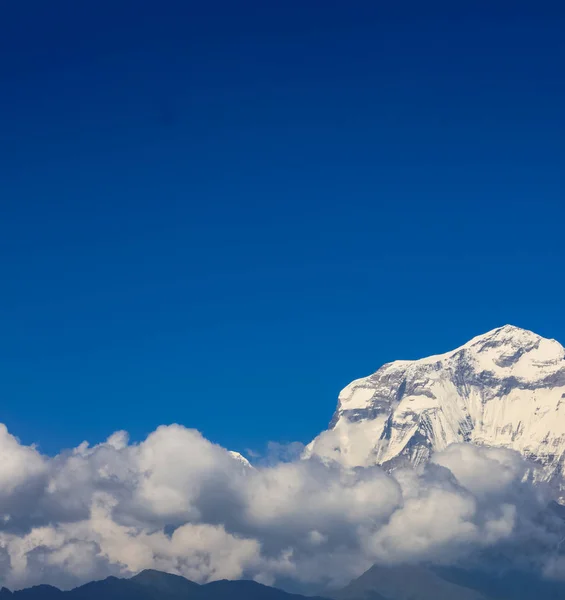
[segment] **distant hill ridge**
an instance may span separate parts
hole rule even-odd
[[[565,600],[565,582],[549,582],[527,573],[511,572],[492,576],[478,571],[470,571],[457,568],[428,568],[420,566],[379,567],[375,566],[341,590],[327,594],[333,600],[533,600]],[[307,597],[290,593],[249,580],[231,581],[223,580],[200,585],[177,575],[169,574],[154,570],[146,570],[129,579],[110,577],[100,581],[91,582],[69,591],[62,591],[52,586],[42,585],[14,592],[2,587],[0,591],[0,600],[240,600],[325,600],[320,597]]]
[[[100,581],[94,581],[69,591],[62,591],[52,586],[42,585],[14,592],[2,587],[0,591],[0,600],[171,600],[227,600],[237,598],[253,600],[302,600],[304,596],[290,594],[281,590],[248,580],[234,581],[222,580],[200,585],[183,577],[154,570],[146,570],[129,579],[123,579],[112,576]]]

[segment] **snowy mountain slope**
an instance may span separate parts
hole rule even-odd
[[[375,565],[343,589],[333,594],[334,600],[384,600],[392,598],[399,600],[493,600],[492,596],[488,597],[472,589],[452,583],[440,577],[431,570],[424,567],[411,565],[407,566],[383,567]]]
[[[230,456],[244,469],[253,469],[252,465],[251,464],[243,455],[238,452],[234,451],[229,451]]]
[[[541,479],[550,480],[564,472],[565,450],[565,349],[556,341],[543,338],[530,331],[507,325],[475,338],[456,350],[440,355],[413,361],[396,361],[385,365],[371,376],[354,381],[340,393],[337,409],[328,430],[319,435],[306,449],[306,456],[316,455],[352,466],[379,464],[391,466],[407,460],[416,465],[428,459],[433,451],[445,449],[451,443],[466,442],[511,448],[543,465]]]

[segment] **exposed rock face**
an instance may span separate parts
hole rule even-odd
[[[385,365],[371,376],[354,381],[340,393],[337,409],[328,430],[319,435],[307,448],[306,456],[315,455],[351,466],[364,466],[379,464],[389,467],[407,461],[416,465],[428,460],[432,452],[443,449],[452,443],[468,442],[514,449],[529,459],[536,461],[542,468],[536,477],[548,481],[563,475],[565,456],[565,349],[556,341],[543,338],[529,331],[507,325],[475,338],[453,352],[413,361],[396,361]]]

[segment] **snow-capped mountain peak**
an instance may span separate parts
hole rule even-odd
[[[459,348],[441,355],[432,356],[415,361],[398,360],[390,364],[398,367],[414,364],[423,365],[449,359],[463,353],[473,364],[476,369],[492,372],[502,377],[511,375],[521,379],[536,379],[544,369],[549,372],[554,370],[565,359],[565,350],[557,341],[546,339],[530,331],[510,325],[506,325],[482,335],[477,336]]]
[[[549,374],[563,367],[562,362],[565,358],[565,350],[557,341],[543,338],[533,332],[509,325],[505,325],[486,334],[478,336],[451,354],[463,351],[474,358],[476,368],[492,372],[502,377],[512,376],[525,380],[536,380],[545,373]]]
[[[417,360],[401,360],[386,364],[371,376],[351,382],[340,394],[337,409],[328,430],[319,435],[307,448],[306,455],[315,455],[351,466],[378,464],[389,466],[405,461],[417,464],[428,459],[433,451],[442,450],[450,444],[463,441],[512,448],[544,465],[544,478],[550,479],[562,473],[565,453],[565,350],[557,341],[544,338],[532,332],[510,325],[506,325],[472,339],[461,347],[447,353]]]

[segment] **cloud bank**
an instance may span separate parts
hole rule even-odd
[[[86,443],[52,458],[43,456],[33,447],[23,445],[0,424],[0,584],[15,589],[45,582],[67,588],[110,575],[126,576],[148,567],[183,575],[197,582],[244,577],[270,584],[292,581],[301,586],[340,587],[374,564],[429,561],[448,563],[486,548],[519,544],[522,538],[545,549],[557,547],[563,535],[555,521],[540,519],[549,498],[540,488],[532,489],[523,478],[528,467],[518,454],[508,450],[457,445],[435,455],[431,463],[420,469],[398,469],[389,475],[379,468],[349,469],[315,459],[301,460],[294,446],[288,451],[276,446],[269,459],[252,468],[234,454],[204,438],[198,431],[177,425],[160,427],[139,444],[129,443],[126,432],[116,432],[106,442],[92,447]]]

